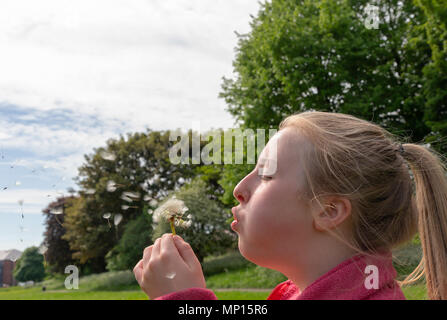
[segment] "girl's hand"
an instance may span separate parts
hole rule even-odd
[[[201,266],[190,245],[177,235],[173,237],[173,234],[164,234],[162,237],[157,239],[153,245],[145,248],[143,258],[137,264],[133,270],[135,277],[143,291],[152,299],[156,298],[169,293],[195,287],[206,288],[205,281]]]

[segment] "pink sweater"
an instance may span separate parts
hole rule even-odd
[[[267,299],[268,300],[405,300],[405,297],[401,289],[395,280],[397,274],[392,264],[392,255],[390,251],[373,257],[358,254],[344,261],[319,278],[301,292],[297,286],[290,280],[281,283],[276,286]],[[200,288],[189,288],[159,297],[155,300],[218,300],[212,290]],[[372,274],[370,270],[364,270],[369,265],[377,266],[378,282],[378,289],[367,287],[364,281]],[[372,282],[367,280],[367,284]]]

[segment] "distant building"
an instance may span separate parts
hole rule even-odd
[[[17,285],[17,281],[13,278],[13,272],[16,262],[20,257],[23,252],[13,249],[12,250],[0,251],[0,287],[11,286]]]

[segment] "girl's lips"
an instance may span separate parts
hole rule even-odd
[[[233,216],[236,222],[237,221],[238,221],[236,214],[236,207],[233,207],[231,210],[233,214]]]
[[[238,222],[239,221],[235,220],[231,223],[231,229],[234,231],[236,231],[235,227],[236,227],[237,224],[238,226]]]

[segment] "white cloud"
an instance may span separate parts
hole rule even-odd
[[[234,32],[245,33],[249,31],[249,14],[256,14],[259,8],[258,0],[94,0],[2,0],[0,12],[0,111],[13,107],[16,112],[13,119],[3,112],[0,121],[0,152],[15,150],[19,156],[15,160],[10,153],[2,160],[22,167],[21,174],[29,169],[47,167],[48,176],[42,176],[39,190],[36,181],[24,175],[22,187],[30,186],[26,183],[36,183],[27,189],[13,188],[0,192],[0,216],[6,217],[20,210],[17,200],[24,199],[24,214],[39,214],[53,199],[47,195],[55,192],[50,186],[64,176],[68,181],[77,174],[77,169],[84,161],[83,154],[91,153],[93,148],[105,145],[107,139],[116,137],[120,133],[143,131],[148,127],[154,130],[189,129],[194,121],[200,121],[202,130],[231,127],[235,122],[225,110],[225,102],[217,97],[221,90],[222,76],[232,77],[232,64],[237,38]],[[19,246],[38,245],[42,230],[41,224],[29,226],[31,239]],[[3,185],[14,185],[16,177],[2,161],[2,173],[7,175],[8,184],[3,181]],[[18,238],[12,233],[4,236],[8,239]],[[12,246],[14,242],[7,243],[2,237],[3,246]]]
[[[259,7],[257,1],[184,0],[144,1],[140,0],[128,1],[117,0],[85,1],[58,0],[34,1],[14,0],[3,3],[0,18],[0,49],[2,53],[0,82],[1,100],[14,104],[45,110],[64,108],[91,115],[98,115],[100,119],[119,119],[125,121],[128,127],[138,129],[148,126],[155,129],[187,127],[193,119],[201,119],[206,125],[227,127],[232,126],[233,122],[222,101],[217,98],[220,88],[222,75],[230,76],[232,71],[233,49],[237,41],[233,30],[248,31],[249,13],[255,13]]]
[[[23,214],[42,214],[42,209],[46,208],[49,203],[56,200],[56,198],[61,196],[61,194],[56,193],[60,190],[50,189],[45,190],[41,189],[8,189],[0,192],[0,215],[3,213],[17,213],[17,216],[21,214],[23,208]],[[23,200],[23,207],[21,207],[19,203],[20,200]]]

